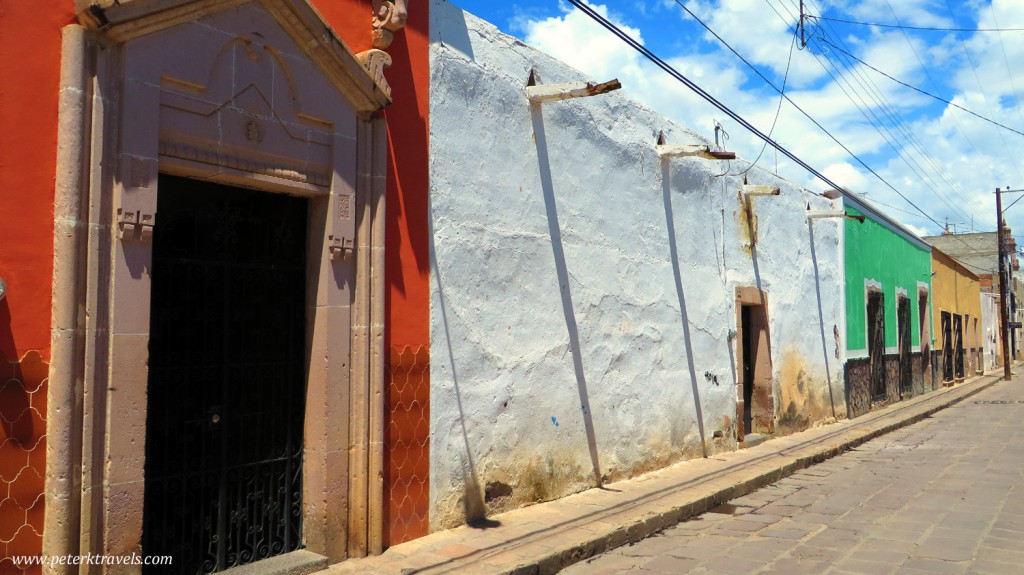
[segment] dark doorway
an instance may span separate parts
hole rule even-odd
[[[953,318],[954,358],[955,372],[954,376],[956,380],[962,381],[964,379],[965,369],[964,358],[965,360],[965,353],[963,333],[963,316],[954,313]]]
[[[954,377],[953,359],[953,354],[954,348],[953,343],[952,318],[951,313],[943,311],[940,315],[941,319],[942,341],[942,350],[943,382],[952,382]]]
[[[886,387],[885,346],[884,296],[881,292],[872,290],[867,293],[867,309],[868,351],[870,360],[871,388],[872,399],[877,400],[885,399],[887,395]]]
[[[774,402],[772,390],[772,371],[768,317],[766,305],[743,305],[741,309],[743,410],[743,433],[771,434],[774,430]]]
[[[143,567],[144,572],[194,574],[215,572],[295,550],[301,546],[302,453],[305,374],[306,200],[295,197],[251,191],[175,177],[159,177],[158,222],[154,229],[143,531],[143,554],[174,556],[173,567]]]
[[[928,297],[924,294],[920,294],[918,303],[919,311],[919,338],[921,354],[921,368],[925,386],[931,385],[934,389],[934,374],[929,378],[929,367],[931,363],[930,335],[928,305]],[[933,380],[929,383],[929,379]]]
[[[897,297],[897,318],[898,336],[900,393],[904,396],[913,392],[913,367],[911,345],[911,312],[910,299],[903,295]]]

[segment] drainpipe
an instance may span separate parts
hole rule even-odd
[[[89,43],[87,30],[78,24],[62,28],[62,55],[58,112],[58,135],[55,182],[51,338],[51,360],[48,376],[46,435],[45,520],[42,544],[43,556],[78,555],[81,480],[80,475],[80,452],[81,408],[79,398],[82,375],[81,363],[83,340],[79,304],[84,286],[79,280],[80,272],[84,268],[85,206],[83,201],[88,195],[88,157],[91,65],[88,61]],[[47,575],[63,575],[74,572],[66,565],[45,564],[42,571]]]

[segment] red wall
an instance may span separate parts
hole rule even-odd
[[[424,0],[411,0],[407,27],[397,34],[388,51],[394,62],[384,73],[392,89],[393,104],[384,110],[390,135],[387,180],[386,269],[387,287],[385,337],[389,352],[387,372],[385,500],[389,502],[385,514],[386,522],[385,545],[397,544],[426,534],[429,528],[428,506],[429,500],[429,266],[427,208],[429,184],[429,131],[428,116],[429,94],[429,3]],[[370,2],[363,0],[316,0],[317,7],[352,50],[358,52],[371,48]]]
[[[0,304],[0,353],[9,360],[16,360],[30,350],[40,350],[48,358],[50,341],[50,289],[52,278],[52,223],[55,167],[61,28],[75,19],[69,1],[51,3],[51,10],[42,9],[39,2],[3,2],[0,6],[0,104],[0,248],[0,275],[7,283],[8,295]]]
[[[429,1],[411,0],[407,27],[395,36],[393,44],[387,49],[394,62],[384,73],[392,89],[393,104],[384,111],[388,124],[390,149],[387,179],[387,280],[389,285],[387,308],[387,342],[389,346],[416,346],[429,344],[429,265],[427,235],[429,67],[428,54],[429,32]],[[316,7],[354,52],[371,49],[370,24],[372,13],[369,0],[315,0]]]
[[[0,277],[7,283],[7,295],[0,303],[0,574],[22,573],[14,568],[9,556],[40,553],[43,522],[43,478],[45,474],[45,445],[46,383],[50,346],[53,210],[61,28],[74,20],[71,2],[3,2],[0,6],[0,138]]]

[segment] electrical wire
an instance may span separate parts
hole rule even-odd
[[[893,126],[905,139],[907,152],[916,151],[948,185],[953,194],[959,197],[959,202],[949,197],[931,177],[923,178],[920,172],[910,166],[911,161],[924,171],[924,169],[917,161],[899,151],[897,155],[906,162],[920,179],[927,179],[932,182],[931,189],[947,207],[951,211],[965,217],[971,217],[959,206],[973,204],[961,193],[959,185],[950,178],[943,167],[926,149],[914,133],[906,128],[905,123],[895,108],[882,93],[877,84],[853,63],[847,59],[845,65],[850,74],[870,93],[875,92],[871,97],[878,104]],[[829,22],[825,22],[824,27],[818,27],[821,32],[815,39],[828,39],[829,33],[825,28],[831,29],[833,34],[838,35]],[[959,131],[971,147],[977,151],[973,143],[958,124]],[[921,63],[920,57],[911,43],[911,48]],[[832,42],[833,46],[843,42],[841,38],[837,42]],[[813,0],[808,0],[808,4],[813,6]],[[909,40],[904,33],[905,39]]]
[[[927,219],[941,229],[941,224],[908,198],[868,165],[798,105],[787,96],[738,52],[684,5],[680,4],[683,9],[726,47],[791,104],[878,179]],[[603,26],[660,67],[677,78],[707,100],[732,117],[734,113],[730,110],[724,109],[722,104],[662,61],[651,52],[602,16],[591,10],[580,0],[569,0]],[[792,159],[797,160],[792,154],[772,140],[758,131],[744,120],[740,123],[759,136],[771,142],[774,147]],[[841,190],[824,176],[801,161],[796,162],[823,181]],[[969,250],[977,252],[964,241],[960,240]]]
[[[1018,89],[1017,90],[1013,72],[1009,62],[1002,34],[999,34],[998,37],[1001,49],[1003,54],[1008,76],[1010,81],[1015,104],[1019,117],[1022,121],[1024,125],[1024,111],[1022,113]],[[994,21],[998,21],[994,5],[990,3],[989,7]]]
[[[824,38],[818,38],[822,43],[826,44],[875,72],[905,87],[961,110],[995,126],[1017,134],[1024,137],[1024,132],[1018,130],[996,121],[934,94],[900,80],[879,69],[836,45]]]
[[[926,149],[914,132],[906,128],[899,114],[883,95],[875,82],[848,57],[846,65],[848,71],[869,93],[873,91],[877,96],[870,96],[874,101],[880,105],[882,111],[892,123],[894,128],[903,135],[906,140],[908,147],[907,151],[915,150],[949,186],[953,194],[959,197],[958,201],[954,200],[946,195],[942,188],[933,184],[931,188],[952,212],[959,213],[961,217],[974,218],[961,209],[963,205],[974,206],[975,202],[970,201],[965,195],[959,184],[951,179],[944,168]],[[842,49],[841,44],[845,44],[841,38],[836,41],[829,38],[829,28],[838,37],[838,32],[834,30],[829,22],[823,22],[824,26],[817,27],[820,33],[812,36],[816,41],[828,41],[830,45]],[[958,130],[969,146],[975,153],[980,155],[977,148],[960,125],[958,119],[954,117]],[[912,160],[898,151],[897,153],[908,165]],[[839,54],[841,60],[850,50],[840,50]],[[924,68],[920,58],[911,42],[911,48]],[[814,0],[808,0],[808,4],[820,10],[817,6],[814,6]],[[905,39],[910,43],[909,37],[904,33]],[[910,167],[920,178],[920,173]],[[914,159],[913,164],[920,166]],[[898,18],[893,10],[894,17]],[[1004,136],[999,131],[1000,137]]]
[[[993,32],[1016,31],[1024,31],[1024,28],[956,28],[928,27],[908,26],[900,24],[892,24],[874,23],[841,19],[807,14],[804,16],[818,20],[856,25],[895,29],[926,31],[955,32]]]
[[[919,143],[916,143],[921,150],[921,151],[926,157],[930,159],[932,157],[922,147],[919,140],[914,136],[910,133],[910,138],[914,141]],[[960,241],[967,247],[969,251],[974,253],[978,255],[985,255],[970,247],[966,241],[961,238],[956,238]],[[974,144],[963,130],[960,131],[964,137],[972,147],[975,147]],[[872,199],[872,202],[891,208],[893,207],[882,203]],[[937,168],[940,174],[943,174],[943,176],[948,182],[948,178],[945,177],[944,172]],[[961,195],[962,199],[969,204],[972,204],[969,202],[957,191],[957,195]],[[964,215],[964,212],[960,210],[953,210],[958,212]],[[821,35],[816,39],[820,40],[824,39]],[[849,68],[854,69],[853,65],[851,63]],[[821,29],[826,36],[828,33]],[[830,24],[829,26],[826,22],[825,26],[830,28]],[[999,133],[1000,137],[1002,137],[1001,131]],[[814,0],[809,0],[810,4]],[[837,46],[834,42],[832,46]],[[882,97],[883,101],[885,98],[883,95]],[[952,208],[948,203],[946,205]],[[894,117],[896,112],[893,112]],[[976,153],[978,148],[975,148]],[[934,166],[934,161],[932,161],[932,162]],[[873,82],[870,83],[873,85]],[[839,41],[842,42],[842,40]],[[912,44],[911,47],[912,50]],[[919,59],[920,62],[920,56]],[[899,126],[899,124],[896,125]],[[959,186],[954,186],[957,187]]]
[[[938,92],[938,86],[928,68],[924,62],[906,30],[904,29],[900,31],[921,67],[922,70],[934,89]],[[952,117],[957,126],[958,131],[967,139],[966,132],[964,131],[959,119],[955,114]],[[885,1],[895,19],[899,22],[899,18],[891,4],[890,0]],[[970,203],[959,191],[954,188],[954,192],[956,192],[964,202]]]
[[[963,39],[957,33],[955,35],[974,76],[978,90],[986,104],[990,102],[981,83],[977,68]],[[1006,139],[1005,133],[1001,131],[996,131],[1003,144],[1002,150],[1007,154],[1007,165],[1012,165],[1016,167],[1017,163],[1010,155],[1011,148]],[[954,22],[956,21],[956,17],[949,0],[944,0],[947,10]],[[1017,171],[1019,177],[1024,178],[1018,166]],[[973,146],[973,144],[968,137],[967,141]]]
[[[923,146],[914,134],[905,127],[899,115],[874,83],[852,64],[847,63],[847,73],[842,72],[831,60],[821,58],[812,51],[811,53],[836,84],[847,96],[869,123],[889,145],[900,159],[914,172],[921,181],[931,181],[930,188],[951,211],[958,212],[963,216],[968,215],[951,201],[923,167],[908,153],[914,150],[931,165],[934,172],[938,173],[956,193],[957,185],[947,176],[942,168]],[[899,138],[892,132],[886,122],[877,116],[873,106],[869,105],[847,76],[853,77],[888,119],[892,126],[906,140],[906,144],[899,142]],[[782,6],[792,17],[797,18],[787,6]],[[828,35],[828,31],[819,27],[821,35]],[[857,95],[863,105],[859,104],[850,92]],[[831,72],[826,62],[836,70],[836,75]],[[906,153],[896,146],[905,146]],[[849,90],[843,86],[844,80]],[[798,7],[792,1],[794,9]],[[961,200],[967,201],[961,194]]]
[[[664,70],[668,72],[749,130],[768,142],[779,151],[829,185],[837,189],[843,189],[788,150],[758,130],[741,117],[659,58],[649,50],[591,8],[582,0],[568,0],[596,21]],[[940,223],[929,215],[872,168],[816,120],[785,94],[761,72],[741,55],[726,41],[683,4],[679,4],[683,9],[736,56],[755,72],[763,80],[839,146],[851,157],[880,181],[937,226],[941,227]]]
[[[748,121],[663,60],[628,34],[590,7],[585,0],[568,0],[578,9],[678,81],[683,84],[752,133],[759,137],[832,188],[842,190],[843,188],[754,126]],[[818,122],[795,103],[710,28],[694,15],[683,4],[684,9],[708,30],[713,35],[758,74],[767,84],[773,88],[866,169],[879,180],[927,219],[941,229],[942,225],[918,206],[862,160]],[[969,248],[971,246],[960,240]]]
[[[785,97],[785,91],[787,86],[789,73],[792,60],[793,50],[796,43],[796,35],[795,32],[791,40],[786,68],[782,84],[780,97],[773,121],[767,135],[770,137],[773,133],[777,123]],[[737,175],[746,175],[750,170],[754,168],[762,156],[767,147],[767,141],[765,141],[758,155],[750,165]],[[678,4],[680,0],[676,0]]]

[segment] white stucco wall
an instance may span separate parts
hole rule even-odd
[[[998,294],[987,293],[983,292],[981,296],[982,320],[982,333],[984,354],[983,369],[987,371],[996,369],[1001,363],[1001,353],[1000,324],[998,300]]]
[[[758,284],[768,295],[776,409],[816,421],[831,415],[826,384],[831,379],[836,414],[846,416],[841,373],[833,332],[841,316],[841,268],[837,220],[818,220],[810,228],[803,214],[807,205],[826,210],[832,203],[754,168],[749,183],[781,185],[781,196],[754,199],[758,236],[755,262],[740,226],[739,177],[712,177],[748,164],[677,158],[663,165],[654,148],[660,130],[672,145],[707,141],[629,99],[623,92],[543,105],[532,110],[523,92],[532,67],[546,84],[591,79],[537,51],[445,1],[431,1],[430,190],[431,254],[431,527],[447,527],[482,513],[483,489],[493,481],[511,486],[513,495],[491,503],[508,506],[557,497],[594,485],[594,451],[601,475],[615,480],[701,454],[694,386],[697,390],[710,450],[735,449],[734,430],[725,423],[736,418],[736,368],[730,331],[736,329],[735,288]],[[671,253],[670,228],[674,227],[681,295]],[[584,405],[588,403],[594,438],[589,440]],[[822,320],[817,303],[816,268],[820,286]],[[670,181],[667,195],[662,168]],[[713,441],[716,429],[726,436]]]

